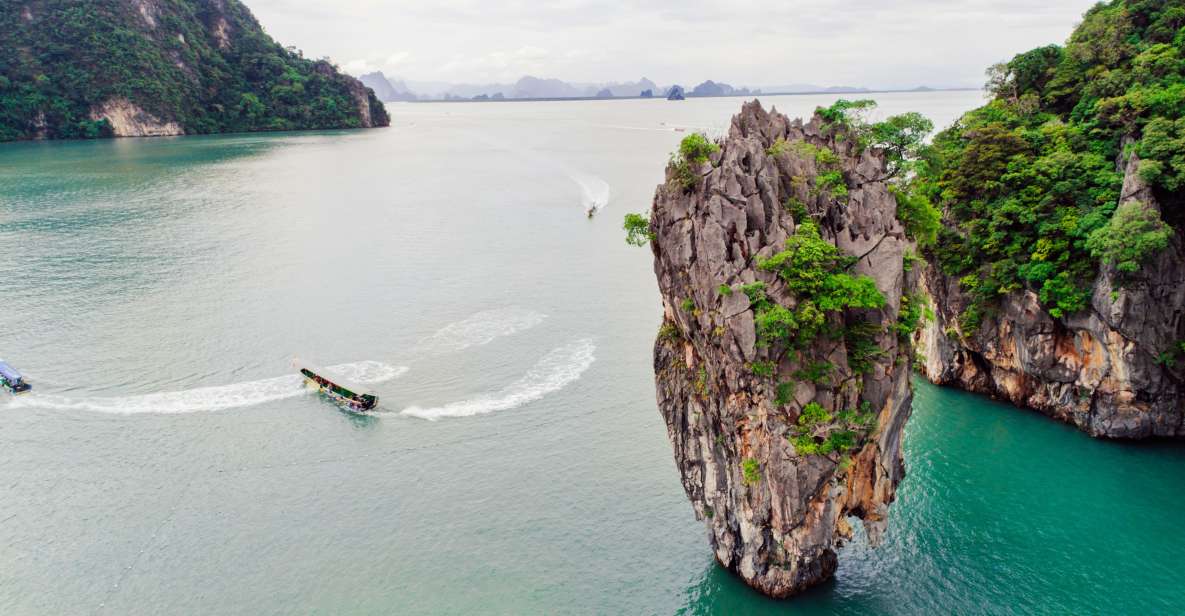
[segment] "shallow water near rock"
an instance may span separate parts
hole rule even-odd
[[[684,496],[654,399],[651,348],[661,314],[649,252],[624,245],[621,216],[647,209],[667,155],[689,130],[722,131],[742,99],[392,105],[393,128],[369,131],[0,145],[0,355],[27,373],[37,392],[0,407],[0,613],[648,613],[1172,613],[1185,609],[1179,574],[1185,542],[1174,521],[1185,504],[1185,447],[1175,443],[1128,444],[1098,441],[1033,413],[919,382],[905,442],[906,476],[893,507],[884,546],[869,551],[859,539],[842,551],[836,581],[787,602],[768,601],[713,564],[705,535]],[[288,365],[293,355],[338,369],[380,393],[383,409],[373,417],[345,413],[299,388]],[[884,113],[919,110],[942,126],[982,101],[978,92],[875,95]],[[762,97],[793,117],[835,97]]]

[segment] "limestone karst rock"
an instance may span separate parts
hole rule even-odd
[[[698,161],[673,162],[655,196],[651,216],[653,260],[665,311],[654,354],[658,406],[667,426],[684,487],[698,518],[705,522],[716,559],[761,592],[779,598],[830,578],[837,567],[836,546],[851,534],[848,516],[862,519],[872,542],[879,542],[895,490],[905,471],[901,455],[901,435],[911,408],[909,340],[895,333],[902,297],[914,285],[916,274],[904,272],[903,253],[910,243],[896,217],[896,203],[885,182],[885,162],[877,151],[863,148],[817,116],[807,124],[764,109],[755,101],[745,104],[716,151]],[[881,308],[828,310],[818,335],[806,346],[774,341],[757,321],[780,308],[805,320],[809,298],[790,292],[790,283],[762,262],[787,248],[787,238],[810,236],[814,248],[836,247],[845,272],[875,286],[884,300]],[[827,190],[820,176],[842,174],[845,187]]]
[[[1020,290],[1001,298],[999,310],[986,316],[977,331],[963,335],[958,317],[971,301],[955,277],[943,275],[935,265],[926,267],[923,283],[931,296],[936,317],[916,334],[916,343],[923,358],[922,371],[933,383],[960,387],[1034,409],[1100,437],[1132,438],[1185,436],[1185,362],[1164,361],[1160,353],[1180,339],[1179,331],[1185,318],[1185,249],[1178,237],[1167,248],[1133,275],[1125,275],[1104,266],[1095,280],[1088,309],[1061,319],[1051,317],[1031,290]],[[1134,153],[1123,160],[1124,181],[1120,201],[1160,210],[1152,190],[1137,175],[1138,161]]]

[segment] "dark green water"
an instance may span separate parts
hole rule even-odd
[[[1183,613],[1185,540],[1175,522],[1185,503],[1185,446],[1099,442],[1040,416],[920,382],[906,441],[907,477],[894,504],[886,544],[872,551],[858,541],[843,551],[836,581],[791,601],[766,601],[713,565],[705,536],[683,495],[653,395],[650,348],[660,316],[649,253],[623,244],[621,214],[646,209],[665,160],[687,129],[721,130],[739,99],[703,99],[676,105],[655,101],[392,106],[395,127],[381,131],[0,145],[0,356],[25,369],[38,391],[16,402],[0,401],[0,614],[572,613],[577,614],[769,613],[838,614]],[[374,418],[351,416],[302,391],[288,366],[293,354],[337,369],[379,391],[384,409]],[[979,93],[883,95],[886,111],[920,110],[942,125],[979,102]],[[799,115],[830,100],[822,97],[777,97],[768,101]],[[590,204],[605,205],[591,222],[583,213]]]
[[[1036,414],[915,379],[915,402],[904,445],[909,474],[898,493],[885,543],[873,551],[859,541],[844,551],[836,581],[799,598],[790,606],[755,598],[730,575],[712,570],[693,593],[684,613],[918,614],[923,613],[993,614],[1178,614],[1185,608],[1185,589],[1179,584],[1185,544],[1171,511],[1185,504],[1180,472],[1185,471],[1185,447],[1171,443],[1131,444],[1097,441]]]

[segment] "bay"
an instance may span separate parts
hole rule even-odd
[[[704,529],[685,500],[654,398],[650,353],[661,310],[648,251],[624,245],[621,215],[647,209],[669,153],[688,132],[722,133],[741,98],[694,100],[395,104],[391,129],[0,145],[0,356],[26,371],[36,393],[0,403],[0,612],[7,614],[305,613],[848,614],[1174,613],[1185,609],[1179,574],[1185,542],[1173,519],[1185,504],[1185,449],[1177,444],[1100,442],[1039,415],[920,382],[905,442],[907,467],[884,546],[871,550],[859,539],[842,551],[837,580],[789,601],[768,601],[713,564]],[[348,414],[301,390],[289,366],[293,356],[331,366],[380,393],[382,411],[371,418]],[[943,127],[983,100],[979,92],[876,94],[880,115],[918,110]],[[834,101],[835,96],[761,97],[793,117]]]

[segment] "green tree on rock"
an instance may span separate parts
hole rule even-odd
[[[1113,266],[1120,272],[1131,273],[1137,272],[1142,263],[1167,247],[1172,231],[1161,219],[1157,211],[1150,209],[1135,200],[1121,205],[1107,225],[1092,232],[1087,241],[1087,247],[1093,255],[1103,262]]]

